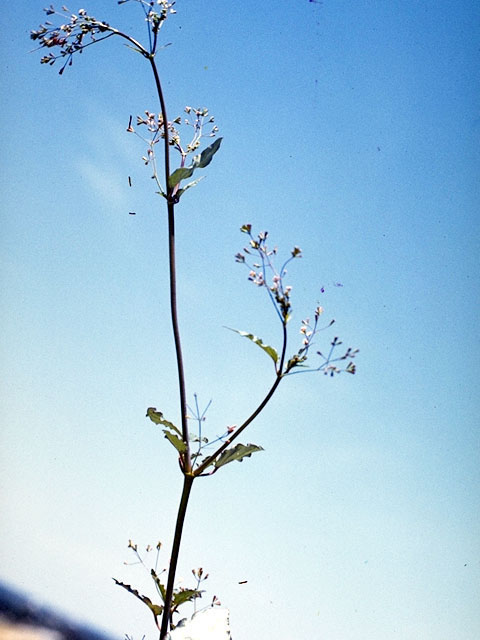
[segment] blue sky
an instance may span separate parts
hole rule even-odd
[[[232,259],[246,242],[238,227],[247,221],[269,234],[284,253],[299,244],[305,256],[290,269],[294,310],[290,342],[295,351],[299,324],[320,302],[336,327],[318,336],[319,349],[335,335],[360,350],[357,375],[331,379],[315,374],[290,377],[244,439],[266,450],[194,485],[179,574],[187,583],[191,568],[202,566],[210,572],[207,599],[216,594],[230,610],[234,640],[313,638],[321,640],[473,640],[479,637],[479,521],[478,350],[479,58],[479,6],[473,1],[284,0],[234,3],[179,0],[161,36],[168,46],[159,58],[169,112],[179,116],[185,105],[208,106],[225,138],[202,183],[183,197],[177,215],[181,326],[190,402],[196,391],[203,406],[213,398],[206,425],[212,435],[248,416],[272,382],[272,366],[265,354],[223,326],[249,330],[278,346],[282,331],[264,293],[247,282],[246,271]],[[3,508],[1,578],[70,614],[122,636],[156,638],[147,609],[110,581],[112,575],[140,587],[148,582],[138,566],[124,567],[129,537],[142,545],[164,541],[161,565],[166,567],[181,479],[172,447],[143,415],[153,405],[178,422],[175,370],[167,301],[166,219],[142,160],[143,144],[125,131],[129,116],[158,109],[148,66],[115,38],[85,51],[63,75],[41,65],[27,34],[43,20],[43,1],[25,0],[3,6],[1,47],[3,83],[2,394]],[[144,27],[139,9],[107,0],[93,0],[84,6],[90,13],[143,38]]]

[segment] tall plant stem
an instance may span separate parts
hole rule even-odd
[[[166,194],[168,214],[169,260],[170,298],[171,319],[176,353],[180,403],[182,438],[187,450],[182,455],[182,468],[184,473],[189,474],[191,470],[191,460],[187,420],[187,407],[185,377],[178,319],[177,306],[175,243],[175,203],[173,199],[173,189],[169,184],[170,169],[168,125],[167,112],[160,79],[153,54],[148,57],[154,75],[164,126],[164,159]]]
[[[176,267],[175,250],[175,227],[174,204],[170,202],[168,204],[168,226],[169,248],[169,268],[170,290],[170,297],[171,319],[175,345],[178,376],[181,415],[182,437],[183,441],[186,446],[186,450],[182,456],[182,470],[187,474],[191,472],[191,461],[188,430],[187,425],[187,406],[185,381],[183,360],[177,311]]]
[[[173,594],[175,577],[182,536],[186,512],[189,498],[194,478],[194,475],[184,475],[183,491],[182,492],[177,518],[170,562],[163,614],[160,635],[160,640],[166,640],[171,616],[170,610]]]
[[[175,203],[173,199],[173,190],[169,183],[170,171],[168,117],[160,79],[154,58],[153,52],[149,58],[156,85],[157,92],[160,104],[164,129],[164,153],[165,183],[168,217],[169,273],[170,303],[171,318],[176,354],[180,402],[182,437],[186,449],[181,455],[182,468],[184,475],[184,483],[178,511],[168,575],[160,634],[160,640],[166,640],[169,629],[175,578],[186,511],[189,497],[194,478],[191,474],[192,465],[190,451],[187,418],[187,407],[185,377],[178,319],[177,305],[175,234]]]

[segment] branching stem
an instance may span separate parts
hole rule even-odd
[[[210,456],[195,470],[194,475],[198,476],[202,474],[208,466],[210,466],[219,455],[229,446],[262,411],[273,396],[283,377],[283,371],[286,353],[287,343],[287,332],[286,321],[282,321],[283,333],[283,342],[280,360],[277,370],[277,374],[274,383],[262,401],[255,410],[229,438]]]

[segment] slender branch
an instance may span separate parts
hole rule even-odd
[[[270,288],[267,283],[266,267],[265,256],[263,251],[259,252],[261,258],[262,264],[262,270],[263,278],[267,292],[272,303],[278,316],[282,322],[284,321],[282,314],[277,304]],[[273,267],[269,262],[268,266]]]
[[[150,21],[148,21],[148,13],[143,3],[141,3],[141,6],[144,13],[147,24],[148,37],[149,41],[150,53],[154,53],[154,49],[152,48],[151,27]]]
[[[117,35],[125,39],[137,48],[140,53],[144,56],[148,58],[149,57],[149,53],[137,40],[125,33],[107,24],[100,21],[95,21],[94,25],[97,24],[109,31],[114,35]],[[82,48],[83,48],[89,45],[83,45]]]
[[[170,612],[173,595],[175,577],[185,518],[189,498],[194,478],[194,475],[184,475],[184,480],[183,489],[178,512],[170,562],[164,605],[164,609],[160,633],[160,640],[166,640],[168,632],[169,623],[171,622],[170,617]]]
[[[282,321],[283,333],[283,343],[280,361],[274,383],[262,401],[255,410],[229,438],[194,471],[194,476],[198,476],[202,474],[205,469],[212,464],[219,455],[228,447],[263,410],[274,394],[281,381],[284,376],[283,371],[287,345],[287,333],[286,322]]]

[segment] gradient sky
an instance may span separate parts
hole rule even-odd
[[[232,258],[246,242],[238,227],[249,221],[257,231],[267,229],[281,252],[299,244],[305,256],[289,269],[294,309],[289,342],[296,351],[300,323],[320,302],[336,327],[317,336],[320,349],[335,335],[360,350],[357,375],[329,378],[313,373],[283,380],[278,395],[243,438],[266,450],[194,484],[178,575],[187,587],[191,568],[202,566],[209,572],[205,605],[215,593],[230,610],[234,640],[476,640],[480,635],[478,364],[479,57],[480,6],[474,0],[308,0],[234,1],[180,0],[162,33],[163,50],[158,57],[170,116],[180,115],[185,105],[208,106],[225,140],[200,185],[184,196],[177,212],[180,313],[190,403],[196,391],[202,407],[213,399],[204,428],[217,435],[252,412],[272,382],[271,360],[255,346],[222,327],[229,326],[258,333],[268,344],[279,345],[282,330],[264,292],[247,282],[247,271]],[[166,567],[181,482],[174,451],[144,413],[152,405],[178,423],[177,388],[168,310],[166,221],[162,203],[142,162],[143,144],[125,131],[129,116],[158,109],[148,64],[113,38],[85,51],[63,75],[41,64],[27,35],[43,21],[45,0],[6,1],[0,10],[3,101],[2,232],[2,502],[1,579],[68,614],[118,635],[157,637],[148,610],[110,580],[112,575],[141,588],[150,588],[140,566],[125,567],[129,537],[142,546],[164,542],[160,565]],[[138,7],[109,0],[92,0],[83,6],[92,14],[143,38],[146,30]]]

